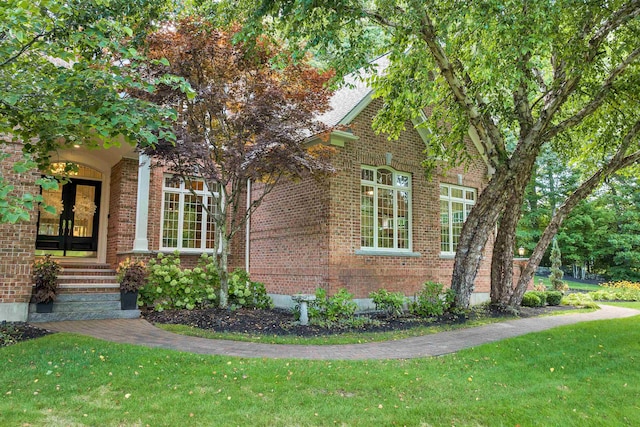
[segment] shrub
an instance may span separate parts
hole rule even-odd
[[[525,307],[539,307],[543,304],[541,304],[541,300],[537,292],[530,291],[532,292],[527,292],[523,295],[523,299],[522,300],[521,305]]]
[[[544,307],[547,303],[547,296],[546,292],[534,291],[530,291],[533,293],[538,296],[538,297],[540,300],[540,305],[537,307]]]
[[[447,289],[444,293],[443,291],[444,285],[434,282],[429,281],[424,284],[422,290],[415,296],[415,300],[410,303],[409,306],[410,312],[415,315],[425,317],[440,316],[450,309],[455,296],[453,289]]]
[[[267,309],[273,307],[273,301],[267,294],[265,286],[263,283],[251,281],[248,272],[237,268],[229,277],[229,304],[232,309],[243,307],[250,308]]]
[[[546,300],[548,305],[551,306],[556,306],[560,305],[562,298],[562,292],[558,291],[547,291],[546,294]]]
[[[630,288],[604,288],[597,291],[589,292],[589,294],[593,300],[600,301],[640,301],[640,291]]]
[[[54,260],[52,260],[50,255],[45,255],[45,257],[37,261],[33,264],[33,277],[35,285],[34,290],[34,299],[36,303],[48,303],[54,301],[57,295],[58,287],[57,279],[61,268],[59,264]]]
[[[326,291],[321,288],[317,288],[315,295],[317,299],[309,304],[308,312],[310,323],[328,327],[339,325],[347,324],[353,320],[357,305],[353,300],[353,295],[343,288],[339,290],[336,294],[331,297],[327,297]]]
[[[580,307],[591,308],[599,308],[599,306],[595,303],[590,295],[585,293],[573,293],[563,297],[561,303],[563,305],[567,305]]]
[[[177,252],[171,255],[158,254],[156,258],[149,261],[149,273],[146,285],[140,289],[139,304],[153,306],[155,310],[160,311],[167,309],[180,309],[185,308],[189,310],[209,305],[216,299],[216,291],[219,287],[219,278],[213,257],[203,254],[199,260],[197,266],[192,269],[182,269],[180,265],[180,259]]]
[[[406,298],[401,292],[389,292],[385,289],[381,289],[376,292],[372,292],[368,295],[373,301],[377,309],[385,312],[391,316],[398,316],[402,314]]]

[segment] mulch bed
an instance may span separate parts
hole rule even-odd
[[[291,335],[303,337],[332,335],[348,332],[377,332],[409,329],[420,326],[431,325],[451,325],[482,317],[502,317],[510,315],[500,312],[473,310],[468,317],[450,316],[426,319],[407,315],[395,318],[379,313],[362,314],[373,321],[358,328],[345,326],[329,328],[314,325],[302,326],[296,323],[290,311],[281,309],[263,310],[240,309],[236,310],[211,308],[199,310],[169,310],[161,312],[143,311],[141,316],[152,323],[181,324],[218,332],[229,332],[268,336],[279,335]],[[0,347],[31,339],[38,338],[54,332],[23,322],[4,322],[0,322]],[[558,311],[569,310],[575,307],[563,306],[548,307],[534,308],[521,307],[519,317],[534,317]]]
[[[358,327],[343,326],[330,328],[315,325],[301,326],[294,321],[293,315],[290,311],[281,309],[263,310],[239,309],[234,311],[224,309],[210,308],[199,310],[167,310],[162,312],[144,311],[141,316],[152,323],[171,324],[180,324],[217,332],[230,332],[269,336],[278,335],[313,336],[321,336],[338,334],[348,332],[378,332],[409,329],[419,326],[449,325],[458,324],[481,317],[506,317],[508,313],[485,311],[472,311],[469,316],[465,317],[447,315],[442,317],[426,319],[407,315],[395,318],[379,313],[372,313],[360,315],[369,318],[373,321]],[[574,307],[563,306],[547,307],[541,308],[530,308],[522,307],[519,317],[527,317],[538,316],[552,312],[573,309]]]
[[[2,321],[0,324],[0,347],[2,347],[31,339],[42,337],[54,333],[48,330],[40,328],[24,322],[10,322]]]

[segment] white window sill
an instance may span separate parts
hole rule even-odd
[[[355,250],[355,255],[378,256],[382,256],[403,257],[420,257],[422,253],[408,251],[388,250],[365,249]]]
[[[440,256],[441,259],[454,259],[455,257],[455,253],[441,253]]]

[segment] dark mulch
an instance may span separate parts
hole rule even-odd
[[[180,324],[217,332],[230,332],[269,336],[278,335],[313,336],[321,336],[337,334],[348,332],[379,332],[397,330],[404,330],[426,325],[448,325],[459,324],[479,318],[511,316],[513,314],[488,310],[482,311],[475,309],[465,316],[456,316],[448,315],[437,318],[424,319],[408,315],[395,318],[379,313],[372,313],[360,315],[372,321],[357,327],[343,326],[328,328],[315,325],[302,326],[295,322],[293,314],[289,311],[280,309],[264,310],[239,309],[234,311],[221,309],[210,308],[199,310],[169,310],[161,312],[144,311],[142,316],[151,323],[172,324]],[[519,316],[524,317],[538,316],[557,311],[573,309],[573,307],[561,306],[554,307],[534,308],[522,307]]]
[[[464,316],[455,316],[449,315],[438,318],[426,319],[418,318],[408,315],[394,318],[378,313],[363,314],[362,317],[366,317],[372,321],[357,328],[345,326],[327,328],[315,325],[303,326],[296,323],[290,311],[281,309],[263,310],[239,309],[235,311],[211,308],[200,310],[169,310],[161,312],[143,311],[142,317],[153,323],[181,324],[218,332],[232,332],[271,336],[276,335],[321,336],[352,332],[377,332],[397,330],[404,330],[426,325],[447,325],[460,324],[473,319],[491,317],[503,317],[512,315],[504,312],[475,310]],[[44,336],[54,332],[23,322],[10,322],[2,321],[0,325],[0,348],[19,342]],[[521,307],[519,317],[532,317],[575,308],[566,306],[531,308]]]
[[[10,322],[2,321],[0,324],[0,347],[7,346],[18,342],[41,337],[52,333],[52,332],[32,325],[24,322]]]

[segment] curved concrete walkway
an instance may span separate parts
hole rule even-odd
[[[359,360],[366,359],[398,359],[437,356],[495,341],[549,329],[557,326],[568,325],[586,321],[622,318],[640,315],[640,311],[632,309],[602,305],[600,310],[588,313],[578,313],[545,317],[517,319],[481,326],[392,341],[374,343],[339,345],[286,345],[254,343],[224,340],[216,340],[180,335],[159,329],[142,319],[127,319],[72,321],[41,323],[36,325],[53,331],[76,333],[114,342],[134,344],[202,354],[235,356],[250,358],[339,359]]]

